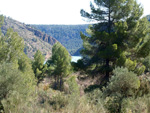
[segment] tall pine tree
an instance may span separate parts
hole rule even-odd
[[[71,70],[71,57],[65,47],[64,47],[59,43],[57,43],[53,46],[52,51],[52,55],[51,59],[47,61],[47,62],[50,67],[51,74],[55,76],[56,86],[57,84],[56,88],[57,88],[61,90],[62,90],[63,80],[63,78],[69,75]]]
[[[143,8],[135,1],[137,0],[94,0],[94,3],[91,3],[90,8],[91,6],[91,13],[89,13],[83,10],[81,10],[81,16],[97,22],[97,23],[92,26],[91,25],[87,31],[87,33],[91,36],[85,36],[85,35],[81,33],[81,37],[83,40],[83,47],[85,47],[81,50],[81,54],[85,57],[83,57],[85,62],[89,65],[91,64],[95,64],[95,70],[99,72],[104,72],[106,76],[105,77],[105,78],[108,82],[109,76],[109,74],[116,65],[122,66],[126,63],[126,58],[131,58],[131,60],[134,60],[140,57],[144,57],[149,54],[149,45],[150,39],[147,35],[149,31],[148,22],[145,18],[141,18],[141,17],[143,13]]]

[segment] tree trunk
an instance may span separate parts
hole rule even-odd
[[[60,91],[62,91],[63,80],[61,75],[60,77],[60,84],[59,82],[60,87]]]

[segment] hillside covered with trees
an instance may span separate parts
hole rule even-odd
[[[52,54],[45,64],[45,58],[43,54],[40,50],[37,50],[31,60],[24,52],[25,46],[24,39],[16,32],[14,32],[12,28],[8,28],[6,33],[2,33],[2,27],[4,23],[4,17],[0,15],[0,25],[1,29],[0,34],[0,112],[3,113],[150,113],[150,24],[146,17],[143,17],[143,9],[140,4],[138,4],[136,0],[95,0],[90,4],[91,12],[86,12],[83,8],[80,12],[82,17],[97,21],[97,23],[89,26],[85,33],[81,31],[80,35],[83,42],[83,48],[81,48],[81,52],[82,58],[76,62],[71,62],[71,57],[68,51],[61,43],[57,42],[53,45],[52,49],[48,50],[52,52]]]
[[[20,37],[22,37],[24,40],[25,45],[24,52],[29,56],[27,57],[33,58],[34,55],[37,50],[40,50],[45,56],[50,57],[51,55],[51,51],[48,50],[52,49],[52,47],[57,41],[56,39],[36,29],[34,29],[29,26],[28,26],[25,24],[15,20],[8,17],[4,17],[4,22],[1,29],[2,29],[2,33],[5,34],[6,34],[8,28],[12,28],[13,30],[14,31],[18,33]]]
[[[66,47],[70,54],[73,55],[77,56],[81,54],[80,53],[79,51],[82,47],[82,40],[80,34],[80,32],[82,32],[86,34],[86,30],[88,27],[88,25],[30,25],[37,29],[42,31],[42,32],[46,33],[51,36],[58,40],[64,47]]]

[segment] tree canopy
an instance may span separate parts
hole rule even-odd
[[[43,79],[44,77],[44,75],[47,70],[47,66],[48,65],[44,64],[45,60],[45,58],[39,50],[35,53],[34,57],[34,61],[32,63],[32,67],[35,74],[35,75],[39,81]]]
[[[65,48],[66,47],[64,47],[59,43],[57,43],[53,46],[52,51],[52,56],[50,60],[48,61],[47,62],[49,66],[50,64],[50,70],[53,76],[54,75],[56,78],[57,83],[58,81],[59,87],[61,89],[63,77],[65,77],[69,75],[71,70],[71,57],[68,52]]]
[[[131,58],[131,60],[135,60],[138,58],[144,57],[148,55],[149,53],[149,49],[150,39],[148,35],[149,31],[149,24],[146,18],[141,17],[143,13],[143,9],[140,4],[138,4],[136,0],[94,0],[94,3],[91,3],[90,8],[91,6],[91,13],[89,13],[83,10],[81,10],[81,15],[86,18],[92,20],[96,21],[97,23],[92,26],[91,25],[87,31],[87,33],[91,36],[85,36],[85,35],[81,33],[81,37],[83,40],[83,44],[84,48],[81,51],[82,54],[84,59],[88,65],[95,65],[95,71],[102,72],[103,72],[107,75],[105,77],[108,81],[109,75],[109,74],[115,66],[124,66],[125,63],[127,58]]]
[[[35,90],[36,81],[32,68],[31,63],[29,59],[25,54],[23,50],[24,50],[24,42],[22,38],[15,32],[14,33],[12,29],[8,29],[6,34],[4,36],[1,32],[0,35],[0,110],[2,109],[6,111],[4,112],[9,112],[7,108],[11,109],[9,108],[12,106],[16,107],[15,108],[14,110],[20,109],[18,108],[20,107],[16,104],[21,104],[29,102],[29,99],[33,94]],[[3,22],[3,16],[1,16],[0,19],[0,24],[4,23]]]

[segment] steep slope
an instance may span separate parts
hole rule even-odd
[[[89,25],[30,25],[37,29],[41,30],[41,31],[50,35],[55,38],[60,42],[61,42],[62,45],[67,48],[67,49],[71,55],[79,55],[79,49],[82,48],[82,40],[80,36],[80,32],[84,32],[82,33],[86,34],[86,29],[87,29]]]
[[[29,56],[27,57],[33,58],[34,55],[37,50],[40,50],[43,54],[44,56],[45,54],[46,58],[50,56],[51,54],[52,45],[57,41],[57,40],[46,34],[29,26],[17,21],[10,18],[5,17],[4,19],[4,23],[2,27],[2,32],[5,34],[6,33],[8,28],[11,28],[16,32],[23,38],[25,43],[25,47],[24,52]]]

